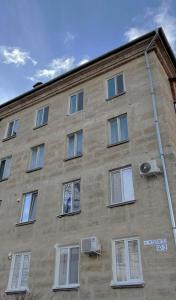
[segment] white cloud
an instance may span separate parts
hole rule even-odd
[[[14,64],[18,66],[20,65],[24,65],[29,61],[31,61],[35,66],[37,63],[37,61],[32,58],[29,54],[29,52],[24,51],[19,48],[15,47],[0,46],[0,56],[2,59],[3,63],[8,64]]]
[[[165,33],[168,39],[168,40],[172,47],[175,52],[176,52],[176,18],[173,14],[172,16],[171,6],[171,2],[167,2],[163,2],[159,8],[155,10],[153,10],[149,8],[146,9],[145,16],[145,24],[148,24],[142,27],[136,26],[129,28],[124,34],[125,38],[129,41],[130,41],[151,30],[155,27],[163,27]]]
[[[82,65],[88,62],[89,60],[89,58],[83,58],[78,64],[78,65]]]
[[[74,40],[75,38],[75,37],[72,33],[68,32],[66,32],[66,35],[64,40],[64,44],[66,44]]]

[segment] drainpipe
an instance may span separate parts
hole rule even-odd
[[[154,88],[154,84],[153,80],[152,73],[151,65],[150,65],[148,52],[151,46],[158,35],[158,30],[156,30],[156,34],[155,35],[147,47],[144,53],[145,57],[145,62],[148,75],[149,85],[151,98],[152,102],[153,114],[156,132],[157,138],[158,148],[163,170],[165,188],[166,192],[168,205],[170,217],[170,220],[172,228],[175,245],[176,247],[176,223],[173,208],[172,199],[169,184],[168,177],[165,160],[163,148],[160,131],[157,109],[156,94]]]

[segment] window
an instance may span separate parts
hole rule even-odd
[[[124,141],[128,140],[128,131],[127,118],[127,114],[123,114],[123,115],[113,118],[108,121],[109,125],[109,143],[110,145],[117,144]]]
[[[83,110],[83,91],[81,91],[76,94],[70,96],[70,114],[72,114],[79,111]]]
[[[67,247],[61,246],[62,247],[56,246],[56,257],[55,276],[55,280],[53,289],[72,288],[80,287],[79,286],[79,246],[75,245],[77,246],[65,246]]]
[[[77,180],[77,181],[66,183],[64,184],[63,189],[63,209],[62,213],[65,214],[72,213],[80,210],[80,180]]]
[[[67,151],[68,158],[71,158],[82,155],[82,147],[83,137],[82,130],[78,131],[78,132],[68,135],[68,153]]]
[[[9,278],[8,286],[7,291],[24,291],[28,290],[28,276],[29,272],[30,262],[31,253],[29,252],[26,252],[22,253],[17,253],[12,256],[11,268]]]
[[[117,169],[110,172],[110,178],[111,194],[110,203],[111,205],[120,204],[124,202],[134,201],[134,190],[133,186],[132,169],[131,167],[127,167],[122,169]]]
[[[6,133],[6,138],[8,138],[16,136],[19,126],[19,120],[16,120],[9,122]]]
[[[29,165],[29,170],[34,170],[40,168],[42,168],[44,163],[44,144],[43,144],[36,146],[32,148],[31,149],[31,157]]]
[[[110,99],[116,96],[120,95],[125,92],[124,82],[124,78],[123,74],[119,74],[113,77],[108,80],[107,81],[107,86],[108,94],[107,92],[108,99]]]
[[[113,277],[112,286],[115,285],[129,285],[142,284],[143,282],[142,269],[140,251],[139,239],[135,238],[130,238],[128,239],[122,239],[114,240],[112,245],[113,247],[112,251],[113,255]]]
[[[0,163],[0,181],[6,179],[10,176],[11,164],[11,156],[9,157],[7,157],[1,160]]]
[[[39,192],[36,191],[32,192],[24,194],[22,206],[22,209],[20,219],[20,223],[23,223],[33,221],[35,220],[36,212],[36,204],[38,193]]]
[[[44,107],[40,109],[37,111],[36,122],[36,127],[40,127],[46,124],[47,124],[48,120],[49,107],[47,106],[48,107]]]

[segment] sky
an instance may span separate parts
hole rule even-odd
[[[33,84],[39,81],[46,82],[51,79],[128,42],[129,41],[158,27],[162,26],[173,50],[176,54],[176,0],[168,0],[166,1],[156,0],[69,0],[0,0],[0,104],[12,99],[17,96],[27,91],[32,89]]]

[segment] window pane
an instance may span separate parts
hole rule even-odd
[[[38,109],[37,114],[36,127],[41,126],[42,125],[43,113],[43,108],[39,110]]]
[[[7,160],[3,160],[1,161],[0,170],[0,180],[4,179],[4,172],[6,161]]]
[[[118,118],[115,118],[109,121],[110,123],[110,144],[114,144],[119,142],[118,130],[117,119]]]
[[[120,171],[114,171],[116,172],[111,172],[111,203],[113,204],[122,202],[122,198],[121,183],[121,178]]]
[[[70,257],[69,274],[69,284],[74,284],[78,283],[78,270],[79,254],[79,248],[71,248],[70,251]]]
[[[70,97],[70,114],[71,114],[75,112],[76,112],[76,107],[77,99],[76,95],[74,95]]]
[[[63,209],[63,213],[67,213],[71,212],[71,210],[72,202],[71,204],[72,198],[72,184],[70,183],[66,184],[64,186],[64,198]]]
[[[23,266],[22,267],[21,282],[20,287],[27,287],[28,285],[28,277],[29,269],[30,259],[30,255],[28,254],[24,254]]]
[[[127,279],[126,273],[126,269],[125,252],[125,246],[124,241],[117,241],[115,244],[116,261],[116,267],[117,281],[126,281]]]
[[[11,158],[9,157],[10,158],[6,158],[5,161],[5,165],[3,174],[3,178],[8,178],[10,176],[11,162]]]
[[[77,134],[77,144],[76,155],[81,155],[82,153],[82,131],[79,132],[75,134]]]
[[[130,168],[126,168],[128,169],[123,169],[122,172],[123,189],[123,201],[127,201],[134,200],[134,193],[133,184],[132,173],[132,169]]]
[[[128,242],[129,259],[130,273],[130,279],[139,279],[141,278],[140,265],[139,257],[138,242],[137,240],[131,240],[129,241]]]
[[[120,127],[121,137],[121,141],[129,139],[128,138],[128,132],[127,119],[127,115],[124,115],[119,117],[120,119]]]
[[[117,82],[117,94],[123,93],[124,91],[123,77],[122,73],[120,76],[119,74],[116,78]]]
[[[68,249],[66,248],[60,248],[60,256],[59,273],[59,285],[67,285],[67,272],[68,256]]]
[[[36,206],[37,196],[37,192],[33,193],[32,192],[31,206],[30,207],[29,220],[35,220],[36,212]]]
[[[79,92],[81,93],[78,93],[78,106],[77,110],[79,111],[83,110],[83,92]]]
[[[75,182],[74,185],[74,190],[73,205],[73,211],[76,211],[80,209],[80,182]]]
[[[19,120],[15,120],[14,123],[13,130],[13,134],[14,136],[17,132],[19,125]]]
[[[68,138],[68,156],[69,158],[74,157],[74,142],[75,136],[74,135],[70,135]]]
[[[44,145],[41,145],[37,147],[38,149],[38,154],[36,167],[43,167],[44,161]]]
[[[35,147],[31,149],[32,153],[31,161],[30,165],[30,169],[35,169],[37,166],[37,147]]]
[[[45,107],[44,110],[43,123],[43,124],[47,124],[48,120],[49,107]]]
[[[115,82],[114,78],[110,79],[108,81],[108,98],[110,98],[114,96],[115,96],[116,92],[115,94]]]
[[[29,216],[31,204],[31,201],[32,195],[33,194],[29,193],[24,196],[23,205],[21,217],[21,222],[28,222],[29,220]]]
[[[21,263],[21,256],[20,254],[16,254],[14,260],[15,258],[15,262],[14,265],[12,279],[11,284],[10,288],[11,286],[11,289],[14,289],[18,288],[19,276],[20,269]]]
[[[10,122],[8,126],[7,137],[13,136],[12,135],[12,133],[14,122],[13,120],[12,122]]]

